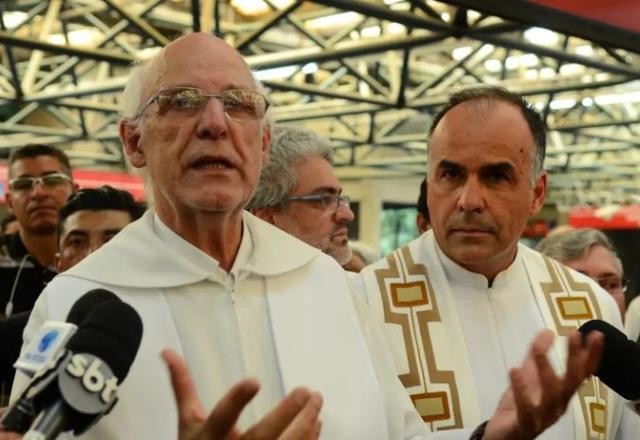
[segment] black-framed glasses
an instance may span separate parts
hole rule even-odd
[[[71,177],[63,173],[52,173],[40,176],[25,176],[19,177],[9,180],[9,186],[12,191],[20,192],[21,191],[31,191],[37,183],[46,188],[54,188],[64,184],[71,183],[72,181]]]
[[[321,204],[322,208],[326,210],[330,208],[334,208],[334,212],[338,210],[341,204],[349,208],[350,200],[350,196],[327,193],[324,194],[311,194],[307,195],[291,196],[286,199],[288,201],[297,201],[311,203],[316,203]]]
[[[270,104],[264,95],[254,91],[241,89],[224,90],[220,93],[209,93],[196,87],[174,87],[160,91],[145,103],[134,119],[138,119],[152,103],[156,102],[158,106],[158,114],[162,115],[170,113],[190,115],[204,108],[211,98],[219,99],[225,113],[229,118],[237,120],[257,120],[263,118]]]
[[[626,278],[622,278],[615,276],[611,276],[607,277],[596,279],[596,281],[603,289],[609,292],[614,291],[619,291],[626,292],[629,282]]]

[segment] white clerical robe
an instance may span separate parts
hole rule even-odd
[[[345,274],[333,259],[248,213],[243,217],[243,237],[234,266],[228,274],[219,268],[216,261],[175,234],[152,213],[147,213],[142,219],[131,224],[101,249],[67,272],[56,277],[41,294],[25,331],[26,345],[45,320],[64,320],[72,304],[85,292],[97,288],[109,289],[136,309],[142,318],[144,329],[140,348],[128,376],[119,390],[120,400],[112,412],[80,438],[96,440],[117,439],[175,440],[177,435],[177,413],[167,370],[160,358],[161,349],[170,347],[186,359],[205,408],[212,408],[231,385],[247,375],[257,377],[263,385],[259,394],[243,413],[238,425],[244,429],[258,421],[296,386],[304,385],[320,392],[324,400],[322,415],[322,439],[424,439],[428,433],[398,380],[392,360],[386,349],[381,327],[366,321],[370,310],[349,292]],[[26,378],[18,374],[12,390],[14,397],[25,384]]]
[[[479,423],[492,415],[504,390],[508,387],[508,369],[520,365],[534,336],[543,328],[550,328],[562,336],[590,319],[599,318],[621,327],[619,313],[612,298],[593,281],[521,245],[513,263],[489,284],[484,276],[466,270],[449,259],[438,247],[432,232],[427,232],[407,246],[396,251],[387,258],[368,267],[352,280],[353,288],[362,294],[378,318],[386,322],[386,334],[401,379],[423,419],[433,431],[469,432]],[[638,417],[625,412],[625,417],[633,416],[626,433],[619,429],[623,407],[621,398],[593,377],[575,395],[566,414],[539,438],[563,440],[638,438]],[[550,354],[551,361],[558,371],[562,371],[566,357],[566,338],[559,337]]]

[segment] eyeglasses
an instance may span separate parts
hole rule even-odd
[[[602,278],[596,280],[599,285],[605,290],[609,292],[614,291],[618,291],[626,292],[628,285],[628,280],[624,278],[620,278],[616,276]]]
[[[71,177],[63,173],[52,173],[41,176],[27,176],[11,179],[9,182],[10,189],[17,192],[24,191],[31,191],[37,183],[46,188],[54,188],[61,185],[69,183],[72,181]]]
[[[349,207],[350,201],[350,197],[345,195],[341,195],[326,193],[324,194],[315,194],[295,196],[288,197],[286,200],[289,201],[298,201],[310,203],[316,203],[321,204],[322,208],[326,210],[333,207],[336,212],[342,203],[345,207]]]
[[[257,120],[262,118],[269,106],[269,102],[262,94],[249,90],[234,89],[230,90],[225,90],[218,94],[206,92],[198,88],[192,87],[176,87],[163,90],[159,92],[145,103],[134,119],[138,119],[153,102],[157,102],[158,108],[158,114],[162,115],[170,113],[177,114],[192,115],[204,108],[211,98],[215,98],[221,101],[225,113],[230,119],[243,120]]]

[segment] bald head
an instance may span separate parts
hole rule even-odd
[[[191,33],[173,41],[163,48],[151,58],[139,64],[132,69],[124,91],[122,103],[123,107],[122,112],[125,118],[134,118],[138,113],[144,102],[158,90],[170,85],[194,85],[192,84],[176,84],[174,78],[178,78],[184,75],[185,66],[191,66],[203,72],[222,71],[234,71],[239,83],[233,86],[240,88],[249,88],[253,90],[260,88],[254,79],[246,62],[237,50],[222,40],[212,35],[204,33]]]

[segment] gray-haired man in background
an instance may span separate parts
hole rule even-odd
[[[349,198],[342,195],[342,188],[332,168],[331,147],[327,141],[312,132],[291,126],[280,126],[273,129],[270,159],[262,171],[257,191],[247,207],[257,216],[329,255],[341,265],[347,264],[352,254],[348,241],[347,224],[354,220],[354,215],[349,206]]]

